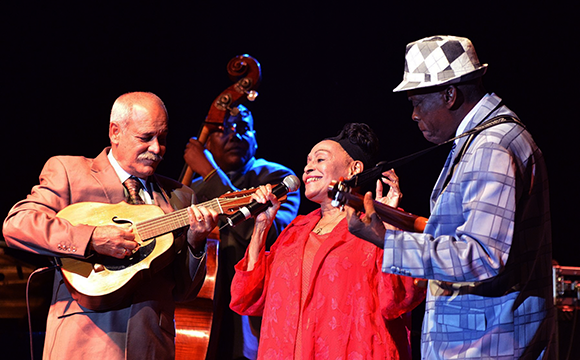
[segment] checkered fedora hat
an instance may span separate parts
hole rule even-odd
[[[408,44],[406,48],[404,79],[392,92],[396,92],[441,85],[452,84],[482,76],[487,70],[487,64],[480,64],[478,57],[470,40],[466,38],[453,36],[432,36]]]

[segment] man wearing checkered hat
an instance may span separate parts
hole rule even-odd
[[[463,134],[456,141],[431,195],[431,215],[423,233],[387,230],[377,217],[370,196],[365,197],[365,217],[361,220],[348,208],[349,227],[354,234],[384,248],[383,271],[428,279],[429,284],[423,328],[421,352],[424,359],[555,359],[557,350],[555,344],[555,308],[553,304],[551,256],[551,232],[547,173],[542,154],[529,133],[513,112],[506,107],[497,95],[485,91],[481,79],[487,69],[487,64],[481,64],[470,40],[453,36],[432,36],[407,45],[404,79],[393,91],[405,91],[413,106],[412,118],[428,141],[439,144]]]

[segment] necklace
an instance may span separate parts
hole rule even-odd
[[[319,222],[313,230],[312,232],[313,232],[318,235],[320,235],[324,229],[328,227],[329,225],[333,225],[333,227],[339,222],[342,220],[343,216],[339,216],[332,219],[328,222],[322,226]],[[337,220],[338,218],[338,222]]]
[[[320,235],[320,234],[322,231],[328,224],[324,225],[325,226],[315,228],[313,231],[315,234]]]

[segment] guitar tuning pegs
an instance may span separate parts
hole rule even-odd
[[[335,196],[331,202],[331,204],[333,207],[337,207],[341,206],[341,204],[338,197],[339,197],[339,194],[337,193],[336,192]],[[344,207],[343,205],[342,207]],[[343,210],[342,208],[341,210]]]
[[[250,90],[252,91],[246,91],[248,101],[252,101],[253,102],[257,97],[258,96],[258,92],[254,90]]]
[[[247,78],[244,78],[240,79],[236,85],[236,90],[241,93],[245,93],[246,95],[247,100],[252,101],[253,101],[257,98],[258,94],[258,92],[254,90],[246,90],[251,88],[253,88],[252,87],[254,83],[252,79],[245,77]]]
[[[233,108],[228,106],[227,109],[229,110],[230,114],[230,115],[234,117],[238,115],[240,111],[238,107],[233,107]]]

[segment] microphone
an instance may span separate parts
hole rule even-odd
[[[272,205],[269,201],[264,204],[254,200],[248,205],[241,208],[235,213],[227,218],[228,224],[233,227],[247,219],[260,213]],[[296,175],[290,175],[285,177],[283,181],[272,189],[272,193],[279,199],[288,193],[298,190],[300,185],[300,181]]]

